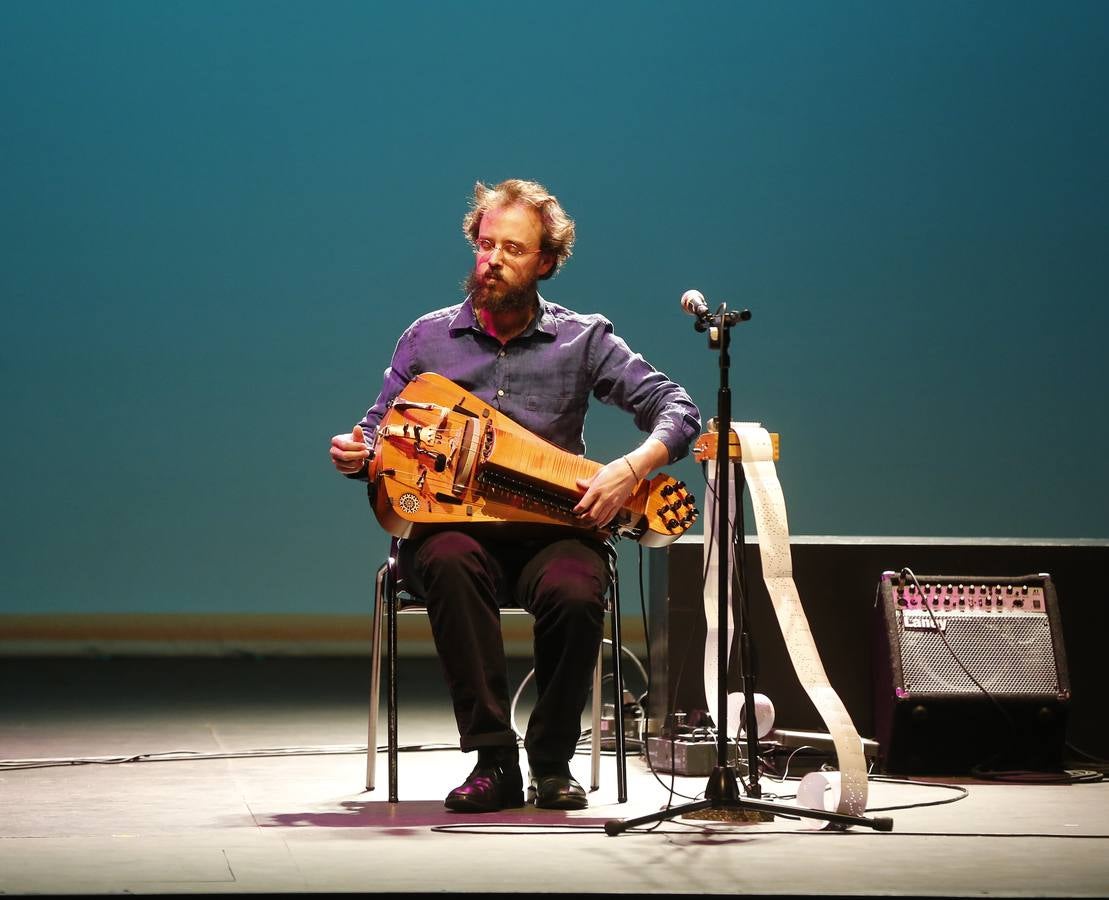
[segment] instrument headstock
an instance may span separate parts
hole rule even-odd
[[[686,531],[697,519],[699,511],[696,507],[696,498],[687,488],[686,483],[660,472],[649,483],[649,490],[644,511],[647,523],[647,529],[639,540],[644,546],[651,547],[665,546]]]

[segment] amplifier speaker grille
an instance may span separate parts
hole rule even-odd
[[[994,695],[1027,694],[1053,695],[1060,692],[1049,620],[1046,616],[988,618],[955,613],[946,617],[945,644],[938,631],[899,629],[900,654],[905,691],[918,695],[928,693],[980,695],[980,689],[954,659],[956,654],[981,686]]]

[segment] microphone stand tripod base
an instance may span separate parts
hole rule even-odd
[[[711,807],[681,814],[680,819],[726,822],[731,823],[746,823],[753,824],[774,821],[774,816],[769,813],[738,807]]]
[[[705,793],[705,799],[679,816],[684,819],[730,822],[746,822],[753,823],[773,821],[774,816],[769,812],[744,806],[740,798],[737,778],[732,768],[716,766],[710,776]]]

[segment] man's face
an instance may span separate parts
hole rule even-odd
[[[554,261],[550,254],[539,251],[543,225],[539,213],[533,208],[520,205],[509,205],[488,210],[482,216],[479,227],[475,267],[467,282],[477,308],[493,311],[527,308],[531,304],[537,280],[552,268]]]

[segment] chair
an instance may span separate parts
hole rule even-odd
[[[387,701],[388,801],[398,803],[398,683],[397,622],[399,613],[418,612],[427,614],[423,601],[406,590],[397,573],[397,548],[395,540],[387,560],[376,572],[374,610],[371,644],[371,676],[366,785],[367,790],[375,789],[377,733],[377,724],[381,683],[382,639],[384,629]],[[609,549],[610,578],[607,605],[610,615],[611,645],[617,786],[618,803],[627,801],[626,767],[621,656],[619,588],[615,552]],[[591,791],[599,788],[601,733],[601,693],[603,652],[606,641],[601,642],[593,678],[591,769]],[[502,610],[502,614],[527,613],[522,609],[509,607]]]

